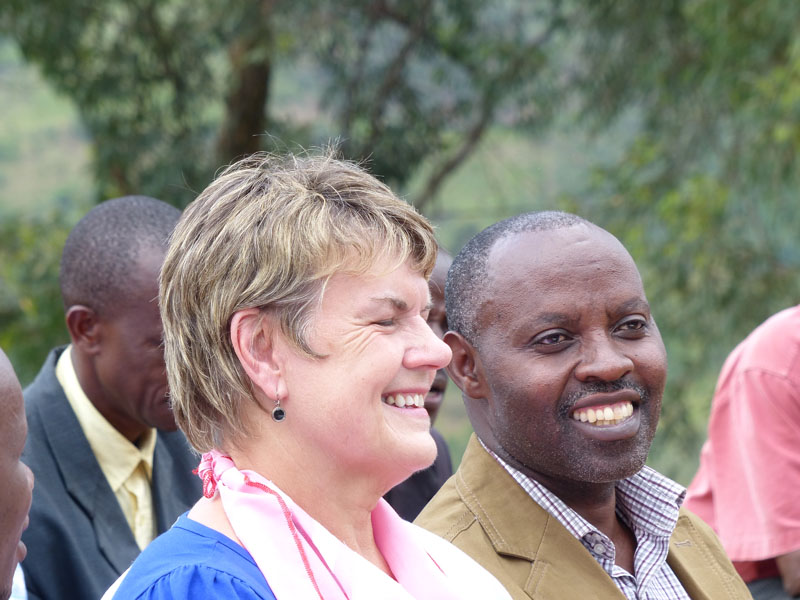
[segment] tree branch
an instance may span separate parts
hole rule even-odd
[[[391,93],[397,86],[409,56],[425,32],[425,22],[430,13],[431,0],[426,0],[416,19],[408,25],[408,34],[406,40],[389,65],[374,98],[371,103],[373,107],[369,117],[370,125],[370,135],[366,143],[366,148],[373,147],[377,139],[384,132],[379,122],[384,114]]]
[[[272,34],[270,26],[270,19],[274,6],[274,1],[266,0],[261,2],[257,23],[252,23],[247,35],[234,39],[228,50],[228,55],[232,76],[231,88],[225,100],[225,117],[217,139],[217,160],[225,164],[238,157],[258,151],[260,147],[259,135],[265,133],[267,120],[267,106],[271,73],[271,56]],[[269,51],[264,51],[264,43],[269,45]],[[260,49],[262,55],[254,58]]]

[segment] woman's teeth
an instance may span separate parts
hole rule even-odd
[[[589,423],[596,426],[606,426],[615,425],[625,420],[633,414],[633,405],[629,402],[622,402],[616,404],[603,407],[588,408],[575,410],[572,414],[573,420]]]
[[[424,395],[420,394],[397,394],[382,397],[382,401],[387,404],[403,408],[404,407],[409,407],[424,408]]]

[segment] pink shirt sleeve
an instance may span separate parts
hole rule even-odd
[[[729,555],[735,560],[758,560],[774,557],[800,548],[800,396],[800,382],[788,376],[758,369],[748,369],[731,379],[729,394],[736,398],[710,424],[709,433],[712,440],[712,464],[710,482],[715,495],[714,511],[718,533]]]
[[[709,436],[702,450],[699,470],[689,487],[684,506],[708,522],[716,531],[726,551],[745,581],[777,573],[773,558],[800,548],[800,305],[777,313],[756,329],[731,353],[722,369],[713,401],[709,425]]]

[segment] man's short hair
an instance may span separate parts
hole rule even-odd
[[[446,311],[449,329],[459,333],[474,346],[478,346],[477,316],[482,305],[491,291],[491,286],[487,284],[491,276],[488,269],[489,257],[492,249],[498,241],[519,233],[545,231],[565,228],[580,224],[591,224],[586,220],[574,214],[555,211],[542,211],[525,213],[506,219],[490,226],[479,233],[468,242],[455,258],[448,272],[445,290]]]
[[[329,153],[322,156],[273,156],[259,153],[230,166],[187,207],[175,231],[161,273],[160,300],[169,386],[176,420],[196,450],[203,452],[249,433],[241,415],[243,402],[257,402],[252,386],[237,357],[230,339],[230,320],[238,310],[256,307],[274,316],[284,337],[300,352],[311,357],[317,356],[307,343],[308,331],[328,279],[336,273],[365,273],[386,258],[400,266],[406,261],[427,279],[435,264],[437,248],[431,224],[386,186],[357,165],[336,159]]]
[[[65,310],[74,305],[85,305],[99,314],[107,314],[121,299],[126,297],[132,284],[130,275],[136,267],[138,259],[143,249],[147,247],[165,249],[170,235],[180,216],[180,211],[174,207],[154,198],[143,196],[125,196],[100,203],[89,211],[74,227],[65,242],[60,264],[60,282],[62,298]]]

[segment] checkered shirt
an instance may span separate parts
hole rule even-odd
[[[628,600],[691,600],[667,562],[670,537],[676,524],[686,489],[647,466],[631,477],[620,481],[616,484],[617,516],[634,532],[637,542],[634,559],[635,576],[615,564],[615,549],[612,541],[542,485],[509,465],[484,445],[486,449],[539,505],[554,517],[573,535],[578,539],[609,575]]]

